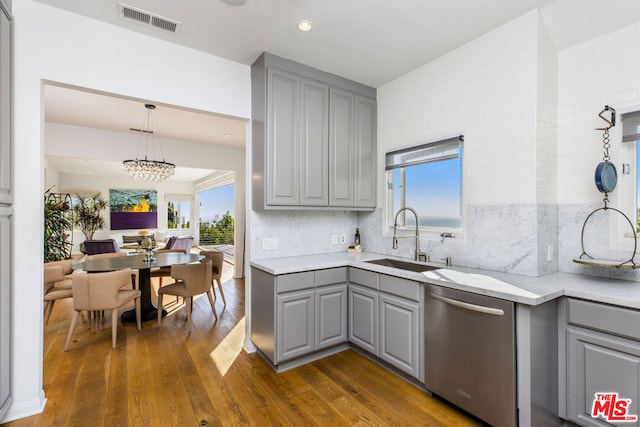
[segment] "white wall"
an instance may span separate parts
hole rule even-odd
[[[464,134],[463,215],[465,222],[463,235],[441,242],[438,235],[424,235],[421,245],[435,262],[448,256],[458,265],[530,275],[541,275],[554,270],[556,264],[544,261],[541,249],[556,242],[555,209],[555,160],[555,134],[551,128],[555,118],[555,90],[548,91],[555,86],[555,52],[537,11],[532,11],[412,72],[378,88],[378,209],[372,214],[360,214],[360,226],[365,235],[386,236],[368,245],[363,243],[365,250],[411,257],[413,242],[401,241],[399,250],[392,250],[390,231],[385,228],[384,212],[385,194],[384,156],[388,151],[457,135]],[[542,100],[540,92],[546,93]]]
[[[21,237],[13,242],[14,252],[13,274],[12,303],[14,309],[12,315],[12,388],[13,404],[4,420],[26,416],[40,411],[45,402],[42,386],[42,339],[43,335],[42,318],[42,271],[33,268],[42,263],[42,254],[32,248],[42,246],[42,224],[42,215],[44,131],[43,126],[43,80],[57,82],[194,109],[244,118],[250,118],[250,68],[246,66],[79,16],[29,0],[22,0],[13,4],[15,22],[14,65],[14,172],[15,196],[14,235]]]

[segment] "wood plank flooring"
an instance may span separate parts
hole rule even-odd
[[[79,323],[68,352],[62,352],[72,312],[70,301],[57,302],[50,322],[45,328],[43,387],[48,400],[44,412],[38,415],[4,424],[9,427],[56,426],[250,426],[268,425],[289,426],[473,426],[477,423],[439,400],[435,399],[353,351],[349,350],[277,375],[257,354],[248,354],[241,350],[244,337],[244,281],[231,279],[232,268],[226,264],[223,278],[228,307],[224,308],[219,294],[216,302],[219,318],[216,323],[206,297],[197,299],[193,312],[193,332],[187,333],[185,306],[165,297],[169,314],[158,329],[155,322],[145,322],[141,332],[132,324],[118,325],[118,349],[111,349],[110,319],[107,315],[99,332],[88,332],[86,321]]]

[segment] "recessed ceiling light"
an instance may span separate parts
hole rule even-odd
[[[230,133],[225,133],[224,135],[227,137],[231,137],[233,135]]]
[[[297,27],[300,31],[307,32],[311,30],[313,26],[312,22],[308,20],[303,20],[305,19],[301,20],[297,23]]]
[[[224,2],[231,5],[241,5],[247,1],[245,0],[221,0]]]

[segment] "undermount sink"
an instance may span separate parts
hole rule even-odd
[[[366,261],[365,262],[378,265],[412,271],[417,272],[421,272],[433,270],[440,268],[422,264],[397,260],[396,259],[382,258],[383,259],[378,259]]]

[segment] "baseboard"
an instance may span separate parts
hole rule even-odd
[[[4,423],[42,413],[45,407],[47,400],[43,390],[42,390],[38,399],[25,402],[17,403],[14,402],[9,408],[4,417],[0,421],[0,423]]]

